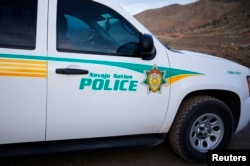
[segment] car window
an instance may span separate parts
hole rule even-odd
[[[1,0],[0,3],[0,47],[17,48],[30,49],[34,49],[36,44],[36,30],[37,10],[37,0],[26,0],[25,4],[23,1],[17,0]]]
[[[84,41],[88,40],[89,35],[91,32],[91,28],[84,22],[78,18],[73,16],[67,15],[65,15],[66,19],[68,23],[68,28],[67,33],[66,35],[73,44],[76,45],[79,43],[86,42]]]
[[[92,1],[73,0],[69,2],[70,1],[64,0],[58,0],[57,27],[57,51],[82,52],[86,52],[96,54],[115,55],[122,56],[139,57],[139,39],[140,33],[127,21],[113,10],[107,7]]]

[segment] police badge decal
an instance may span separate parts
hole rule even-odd
[[[153,69],[149,71],[144,71],[145,75],[146,78],[140,83],[148,87],[148,94],[153,92],[154,93],[161,93],[161,87],[168,82],[165,79],[165,71],[162,71],[158,70],[157,66],[155,64],[153,68]]]

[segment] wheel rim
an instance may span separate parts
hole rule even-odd
[[[192,147],[196,150],[200,152],[204,153],[217,147],[218,145],[221,141],[223,137],[224,133],[224,124],[221,118],[215,114],[211,113],[206,113],[197,118],[194,122],[191,128],[190,133],[190,142]]]

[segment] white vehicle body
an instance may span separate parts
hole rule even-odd
[[[60,49],[57,42],[57,29],[59,25],[57,21],[59,9],[57,0],[38,0],[35,33],[36,31],[34,48],[17,47],[3,44],[6,39],[0,30],[0,99],[1,103],[0,110],[0,144],[4,145],[16,143],[41,142],[50,141],[99,138],[164,133],[168,133],[172,125],[181,104],[189,97],[197,95],[208,95],[223,101],[232,111],[235,121],[234,133],[242,130],[248,123],[250,119],[250,107],[249,80],[250,72],[248,68],[227,60],[198,53],[170,50],[164,47],[157,39],[153,37],[154,47],[156,51],[154,57],[144,61],[142,57],[134,57],[100,51],[75,51]],[[95,4],[106,7],[115,12],[140,34],[151,34],[136,19],[128,14],[120,7],[105,0],[94,0]],[[61,8],[67,12],[67,19],[71,19],[71,5],[67,9]],[[160,82],[149,83],[152,75],[157,76]],[[113,17],[107,18],[105,24],[112,22]],[[7,24],[0,15],[0,24]],[[85,72],[84,74],[70,73],[75,71]],[[107,31],[109,25],[104,25]],[[125,30],[127,25],[122,25]],[[96,43],[92,42],[94,48]],[[74,29],[73,34],[78,30]],[[5,11],[4,6],[0,6]],[[132,44],[130,48],[135,46]]]

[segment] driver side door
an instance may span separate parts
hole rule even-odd
[[[46,140],[75,139],[139,134],[154,133],[158,131],[164,119],[167,108],[169,89],[163,87],[166,83],[163,79],[166,72],[161,68],[157,69],[157,65],[163,65],[164,62],[156,56],[153,60],[143,61],[139,54],[140,36],[140,32],[126,20],[114,10],[104,5],[91,1],[71,0],[73,1],[62,0],[58,0],[58,4],[54,1],[50,1],[49,31],[48,70],[48,103]],[[159,76],[161,83],[159,88],[154,90],[148,86],[150,72]],[[63,21],[59,18],[63,16]],[[65,34],[65,38],[61,36]]]

